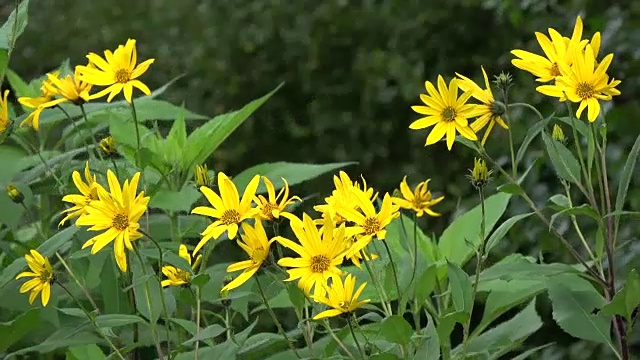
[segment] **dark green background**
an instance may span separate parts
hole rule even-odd
[[[439,234],[456,213],[478,203],[464,175],[472,164],[473,152],[457,143],[450,153],[442,143],[424,148],[427,131],[410,131],[407,126],[418,117],[409,107],[418,103],[425,79],[434,81],[439,73],[450,79],[456,71],[481,81],[480,64],[493,76],[501,71],[513,72],[516,83],[511,92],[513,101],[534,103],[546,114],[555,111],[566,116],[562,105],[535,92],[533,76],[511,67],[509,50],[519,48],[540,52],[533,33],[552,27],[569,36],[577,14],[583,15],[586,38],[598,30],[603,32],[601,53],[615,53],[610,75],[623,80],[613,109],[606,105],[610,147],[609,154],[611,183],[616,185],[619,170],[640,128],[637,96],[639,83],[640,3],[631,1],[510,1],[486,0],[424,1],[410,0],[362,1],[260,0],[234,1],[162,0],[149,1],[111,0],[31,0],[29,25],[17,45],[11,67],[25,78],[35,77],[58,66],[67,57],[74,64],[84,63],[86,52],[115,48],[129,37],[137,39],[140,59],[155,57],[156,61],[142,79],[154,89],[181,74],[186,74],[167,91],[165,98],[176,103],[184,101],[190,110],[211,116],[234,109],[264,94],[283,81],[287,84],[228,140],[210,161],[210,167],[233,174],[257,163],[275,161],[310,162],[358,161],[360,166],[347,169],[352,176],[362,173],[375,188],[391,192],[406,173],[412,183],[432,177],[431,187],[447,197],[438,208],[445,216],[427,221],[428,230]],[[543,255],[546,261],[570,261],[567,253],[537,220],[532,220],[515,227],[512,234],[492,256],[492,261],[514,250],[535,256]],[[536,344],[555,341],[559,344],[544,352],[544,359],[602,359],[584,342],[576,342],[551,325],[534,336]],[[527,182],[527,189],[540,204],[561,189],[547,160],[535,166]],[[618,264],[623,274],[629,266],[638,266],[638,223],[622,227],[621,242],[632,241],[620,254]],[[503,163],[508,163],[507,134],[498,128],[488,141],[489,152]],[[514,112],[514,134],[518,140],[537,119],[531,113]],[[332,184],[327,177],[295,190],[303,195],[315,192],[326,194]],[[640,210],[640,180],[635,175],[627,208]],[[535,142],[524,165],[543,155],[539,141]],[[527,210],[517,201],[509,208],[509,215]],[[575,235],[561,224],[570,238]],[[552,323],[548,308],[545,317]]]

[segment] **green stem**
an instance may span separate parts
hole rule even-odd
[[[290,348],[295,354],[298,359],[302,359],[302,358],[284,330],[279,320],[273,310],[269,304],[268,299],[267,299],[258,275],[255,279],[261,296],[266,308],[280,333],[284,337],[288,344]]]
[[[76,123],[70,115],[64,108],[59,105],[55,106],[62,111],[77,132],[80,132],[78,127]],[[86,137],[83,137],[82,140],[85,147],[85,150],[90,158],[94,157],[93,153],[89,150],[89,146],[86,141]]]
[[[230,314],[230,308],[229,306],[225,306],[225,320],[226,332],[226,336],[227,340],[231,339],[231,333]]]
[[[117,178],[120,179],[119,171],[116,163],[114,158],[112,157],[110,157],[111,162],[114,168],[115,173]]]
[[[402,292],[400,288],[396,267],[389,247],[386,241],[382,240],[383,243],[389,258],[392,269],[394,280],[396,286],[398,299],[398,304],[397,315],[402,316],[404,312],[404,309],[401,309],[401,304],[400,297],[402,296]]]
[[[55,254],[58,259],[65,269],[70,276],[82,291],[86,298],[88,299],[96,313],[99,313],[99,309],[94,300],[88,291],[85,286],[82,285],[71,269],[66,262],[56,250]]]
[[[576,125],[577,121],[573,114],[572,107],[569,101],[565,101],[569,114],[572,126],[571,126],[573,134],[574,139],[574,143],[578,156],[578,158],[585,181],[588,194],[587,194],[592,206],[594,206],[594,210],[598,211],[597,210],[594,194],[593,189],[593,185],[588,173],[583,154],[580,139],[578,136]]]
[[[195,333],[196,338],[198,337],[200,329],[201,307],[200,293],[200,289],[197,285],[196,288],[196,335]],[[198,360],[199,344],[199,340],[197,340],[195,346],[195,351],[194,360]],[[226,324],[227,328],[227,341],[229,338],[229,327],[228,323]],[[228,318],[228,310],[226,306],[224,310],[227,310],[227,320]]]
[[[136,138],[136,165],[139,169],[141,166],[140,150],[141,148],[141,141],[138,121],[137,114],[134,103],[132,98],[130,105],[134,123]]]
[[[157,333],[156,324],[155,322],[149,322],[149,324],[156,350],[159,357],[161,360],[163,357],[163,352],[160,343],[159,337]],[[146,291],[145,296],[147,303],[147,307],[151,313],[151,311],[153,308],[151,304],[151,296],[150,298],[151,291],[149,285],[149,281],[144,281],[145,291]],[[144,276],[148,276],[145,264],[138,250],[137,246],[134,246],[134,252],[140,263],[141,268]],[[162,291],[161,293],[161,294],[163,298]]]
[[[570,218],[575,229],[585,249],[589,255],[592,260],[597,264],[598,264],[597,260],[590,248],[579,226],[578,227],[576,216],[572,214]],[[571,197],[570,189],[570,185],[565,181],[561,179],[561,182],[564,187],[568,202],[569,208],[573,208]]]
[[[517,178],[517,168],[513,137],[512,132],[512,126],[509,113],[508,91],[505,87],[502,92],[503,94],[503,102],[505,105],[505,111],[503,116],[507,123],[508,129],[509,145],[511,161],[512,169],[512,174],[513,178]]]
[[[329,322],[326,319],[322,322],[325,328],[333,339],[340,347],[346,354],[350,359],[355,360],[356,360],[355,356],[351,353],[343,343],[337,336],[333,330],[330,326]]]
[[[355,318],[351,319],[351,318],[347,320],[350,331],[356,345],[358,349],[360,356],[364,359],[366,358],[365,354],[358,340],[354,330],[353,328],[352,321],[357,321]]]
[[[92,314],[88,312],[76,296],[71,293],[64,285],[62,282],[57,281],[58,285],[75,301],[87,317],[95,329],[98,334],[108,343],[111,348],[121,360],[126,360],[122,354],[114,344],[102,331],[96,322],[96,321]]]
[[[392,314],[391,306],[387,304],[386,294],[380,285],[378,277],[375,275],[370,266],[365,254],[363,250],[361,250],[362,259],[368,272],[370,277],[374,283],[374,286],[379,294],[381,299],[381,303],[386,316],[391,316]]]
[[[89,132],[90,137],[92,141],[96,146],[99,145],[99,144],[94,135],[92,130],[91,129],[91,125],[89,121],[83,104],[80,104],[79,106],[81,110],[84,120],[87,126],[87,129]],[[101,161],[104,160],[101,151],[97,151],[99,157]]]
[[[304,315],[305,319],[304,323],[305,331],[305,340],[307,341],[307,345],[309,349],[311,356],[314,356],[313,341],[313,331],[310,324],[311,316],[309,308],[310,307],[304,306]],[[309,301],[310,305],[313,306],[310,299],[309,298],[305,296],[307,300],[305,301]]]
[[[38,157],[44,166],[46,170],[55,180],[60,189],[62,189],[64,186],[61,181],[43,157],[41,153],[39,148],[34,146],[29,142],[23,139],[15,132],[13,133],[14,137],[15,137],[29,148],[35,153],[36,153]]]
[[[417,233],[417,217],[415,212],[413,212],[413,268],[411,277],[409,283],[409,288],[412,285],[416,275],[417,269],[418,250]]]
[[[543,122],[544,118],[540,112],[533,106],[527,103],[511,103],[513,104],[509,104],[508,107],[523,107],[528,109],[532,111],[537,115],[539,120]]]

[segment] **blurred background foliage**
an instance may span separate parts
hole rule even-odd
[[[131,1],[127,0],[49,0],[33,2],[29,10],[29,25],[17,45],[11,68],[27,79],[37,77],[70,58],[72,64],[83,64],[86,52],[113,48],[130,37],[138,40],[139,58],[156,58],[155,63],[144,79],[153,89],[184,73],[164,96],[172,102],[184,102],[191,111],[211,116],[234,109],[270,91],[283,80],[286,84],[257,114],[230,137],[210,162],[210,167],[234,174],[250,166],[269,161],[314,162],[358,161],[360,166],[347,169],[352,176],[363,174],[370,184],[383,191],[392,191],[406,173],[411,183],[432,177],[431,188],[446,195],[446,200],[438,208],[444,216],[429,220],[428,231],[439,234],[455,215],[478,202],[465,176],[472,163],[473,153],[458,143],[450,154],[443,145],[423,147],[427,131],[409,131],[408,126],[417,116],[409,107],[418,103],[425,79],[434,81],[439,73],[450,79],[457,71],[481,82],[481,64],[492,74],[511,71],[516,81],[510,96],[512,101],[533,103],[547,115],[554,111],[565,116],[564,106],[535,92],[533,77],[511,67],[509,50],[519,48],[540,53],[534,33],[552,27],[568,37],[578,14],[584,17],[586,38],[598,30],[603,33],[601,54],[616,54],[609,74],[622,80],[621,93],[608,110],[610,176],[614,185],[625,157],[640,130],[638,92],[640,84],[640,3],[634,1],[480,0],[455,0],[444,2],[416,0],[353,1],[341,0],[314,1],[258,0],[234,1],[172,0]],[[571,261],[566,250],[548,235],[546,227],[532,217],[512,230],[510,238],[490,256],[494,260],[516,251],[554,261]],[[575,341],[552,326],[538,333],[540,345],[551,340],[559,343],[544,354],[546,359],[599,358],[586,343]],[[563,192],[546,160],[536,162],[525,186],[540,204],[554,194]],[[637,224],[628,223],[619,234],[623,246],[617,266],[624,275],[629,267],[640,267]],[[496,128],[487,144],[490,153],[504,163],[508,162],[507,134]],[[537,118],[532,113],[513,111],[515,139],[521,139]],[[302,195],[317,193],[319,202],[333,184],[327,178],[295,190]],[[626,210],[640,210],[640,176],[633,177]],[[538,142],[525,160],[525,167],[544,155]],[[515,202],[505,216],[528,211],[524,205]],[[8,0],[1,9],[5,18],[14,6]],[[568,222],[558,222],[560,230],[572,236]],[[549,307],[545,315],[552,325]]]

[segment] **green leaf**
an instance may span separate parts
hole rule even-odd
[[[239,110],[217,116],[198,128],[189,135],[185,152],[185,160],[183,163],[184,168],[190,168],[197,164],[203,163],[220,145],[228,136],[248,118],[274,94],[283,85],[281,84],[266,95],[249,103]]]
[[[562,179],[578,184],[581,182],[581,175],[580,164],[573,154],[561,143],[552,139],[545,131],[542,135],[547,151],[558,176]]]
[[[592,174],[592,170],[596,153],[596,146],[594,138],[594,136],[592,136],[591,126],[590,126],[588,131],[587,142],[587,157],[586,162],[587,170],[587,174]]]
[[[7,69],[6,72],[7,79],[9,82],[9,84],[13,90],[16,97],[21,97],[25,96],[28,97],[32,97],[37,96],[37,92],[29,86],[29,84],[24,81],[19,75],[10,69]]]
[[[139,279],[143,281],[134,281],[136,307],[139,313],[152,323],[156,323],[160,316],[162,309],[160,284],[156,277],[154,276],[145,275],[139,261],[132,259],[131,264],[131,269],[134,279]],[[150,266],[143,265],[146,267],[146,274],[152,274],[153,270]]]
[[[552,215],[550,219],[549,228],[551,228],[558,217],[562,215],[567,215],[571,216],[582,215],[588,216],[595,220],[599,225],[601,219],[599,215],[596,210],[594,210],[591,206],[586,204],[581,204],[583,205],[576,206],[562,210]]]
[[[440,359],[440,343],[436,329],[435,324],[431,316],[427,313],[427,319],[428,321],[427,326],[424,330],[423,334],[417,336],[422,339],[416,349],[415,357],[413,358],[420,359]]]
[[[278,353],[288,348],[287,342],[280,334],[268,333],[259,333],[250,337],[246,340],[238,354],[238,359],[247,360],[258,360],[265,359],[267,356]]]
[[[48,353],[57,349],[66,348],[77,345],[99,344],[104,340],[91,332],[79,332],[74,328],[64,328],[58,330],[53,333],[45,340],[40,342],[36,345],[22,348],[6,356],[6,358],[10,358],[13,356],[34,352],[43,353]]]
[[[162,188],[152,196],[148,206],[151,208],[155,208],[175,212],[184,212],[188,213],[191,209],[192,206],[201,196],[197,189],[192,186],[185,186],[179,191],[175,191],[164,188]]]
[[[542,327],[543,324],[535,309],[535,300],[532,300],[527,307],[512,318],[504,322],[474,338],[470,339],[466,349],[470,352],[488,351],[493,354],[492,358],[496,358],[513,350],[517,347],[532,334]],[[461,351],[460,345],[454,352]]]
[[[219,324],[213,324],[204,329],[190,339],[184,342],[183,345],[189,345],[197,341],[201,341],[213,338],[225,332],[227,330]]]
[[[409,323],[403,318],[397,315],[393,315],[386,318],[381,322],[379,335],[385,340],[396,344],[405,345],[409,344],[414,333],[413,329]]]
[[[482,215],[480,204],[471,210],[460,216],[453,221],[443,233],[440,239],[439,244],[440,253],[449,261],[459,266],[464,265],[469,258],[475,253],[475,249],[467,245],[465,240],[471,242],[476,248],[480,243],[480,230]],[[511,197],[511,194],[499,193],[488,197],[485,201],[486,219],[486,237],[488,235],[504,212]]]
[[[522,161],[530,144],[538,135],[545,127],[550,121],[552,119],[553,115],[543,120],[538,122],[537,122],[530,126],[525,137],[522,142],[516,156],[515,163],[516,166]]]
[[[612,300],[602,308],[601,314],[610,316],[615,315],[620,315],[626,318],[628,322],[631,322],[633,312],[640,304],[640,281],[636,269],[632,269],[629,273],[625,282],[623,289],[616,293]]]
[[[583,136],[584,138],[589,137],[587,124],[583,121],[580,121],[572,117],[557,117],[556,119],[563,122],[571,127],[575,128],[579,134]]]
[[[25,336],[35,331],[40,326],[39,319],[40,309],[31,309],[24,313],[21,314],[11,321],[8,322],[0,323],[0,353],[4,352],[12,345],[20,340]]]
[[[620,174],[620,178],[618,184],[618,188],[615,206],[615,212],[622,212],[628,193],[629,186],[634,173],[635,167],[638,161],[638,158],[640,154],[640,134],[636,140],[627,158]],[[615,221],[615,232],[617,232],[619,225],[620,216],[616,214]]]
[[[593,311],[602,307],[605,302],[604,298],[597,292],[589,282],[576,275],[560,275],[550,279],[547,285],[548,294],[553,306],[553,318],[563,330],[574,337],[586,340],[608,344],[612,347],[609,331],[610,327],[610,318],[603,315],[594,315]]]
[[[469,319],[469,313],[465,312],[453,312],[441,317],[438,322],[436,329],[439,339],[449,339],[452,332],[454,328],[456,323],[463,324]],[[446,340],[441,341],[441,350],[447,342]]]
[[[182,164],[183,160],[183,155],[187,140],[187,136],[184,115],[185,109],[183,104],[181,109],[182,111],[176,118],[166,139],[166,145],[164,149],[165,158],[172,164]]]
[[[17,39],[24,31],[28,23],[28,10],[29,0],[24,0],[18,4],[17,12],[15,8],[0,29],[0,49],[9,49],[14,46]]]
[[[280,178],[284,178],[288,183],[291,186],[310,180],[319,176],[356,163],[352,162],[316,164],[278,162],[273,163],[265,163],[254,166],[245,170],[233,178],[233,181],[239,189],[244,189],[255,175],[259,175],[267,177],[273,184],[276,191],[284,187],[284,183]],[[262,193],[266,192],[266,188],[263,182],[261,182],[256,193]]]
[[[457,312],[463,312],[470,313],[471,308],[473,307],[472,300],[472,283],[468,275],[458,266],[449,262],[447,263],[449,280],[454,307]]]
[[[561,194],[557,194],[552,196],[549,200],[551,202],[557,206],[558,207],[554,207],[554,209],[559,210],[565,209],[570,207],[570,203],[569,200],[566,195]]]
[[[492,248],[497,245],[497,243],[503,239],[511,228],[519,221],[528,217],[535,213],[533,212],[529,213],[516,215],[510,218],[501,224],[491,235],[487,241],[486,250],[487,253],[491,251]]]
[[[205,273],[201,273],[203,274],[199,274],[192,278],[191,283],[195,286],[201,288],[206,285],[209,281],[210,280],[210,276]]]
[[[497,189],[497,191],[509,194],[516,195],[521,195],[525,193],[523,189],[517,184],[513,183],[510,183],[499,186]]]
[[[123,326],[138,323],[145,322],[141,317],[135,315],[125,314],[108,314],[106,315],[100,315],[95,318],[95,320],[99,327],[109,328]]]
[[[90,345],[74,346],[69,348],[66,354],[66,360],[101,360],[106,359],[106,357],[100,348],[95,344],[88,344]]]
[[[528,350],[513,358],[512,360],[525,360],[530,359],[531,356],[539,351],[544,349],[554,344],[552,343],[547,343],[549,344],[542,345]]]

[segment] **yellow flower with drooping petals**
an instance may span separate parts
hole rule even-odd
[[[468,123],[468,119],[472,117],[476,105],[467,103],[472,94],[468,91],[458,97],[459,80],[454,78],[450,82],[448,87],[443,77],[439,74],[437,83],[438,89],[429,81],[424,82],[428,94],[421,94],[420,98],[426,106],[412,106],[412,109],[419,114],[425,115],[425,117],[419,119],[410,124],[409,128],[415,130],[423,129],[432,126],[434,126],[427,138],[425,146],[432,145],[446,137],[447,148],[451,150],[457,133],[466,138],[473,141],[477,141],[477,136]]]
[[[133,252],[132,242],[144,236],[140,232],[139,218],[145,213],[150,198],[144,196],[144,191],[137,194],[137,187],[141,173],[137,172],[130,181],[126,179],[122,187],[114,173],[109,169],[107,173],[107,178],[109,186],[109,193],[103,187],[97,187],[99,200],[93,201],[85,208],[86,214],[80,216],[76,222],[76,226],[88,226],[88,231],[105,231],[83,243],[82,249],[92,245],[91,253],[95,254],[110,243],[114,242],[114,255],[117,265],[123,272],[127,272],[127,260],[125,248]]]
[[[344,224],[334,231],[333,223],[327,218],[320,232],[310,216],[305,213],[302,220],[292,215],[290,219],[290,225],[300,244],[280,236],[273,238],[282,245],[292,250],[298,254],[298,258],[285,257],[278,261],[278,265],[291,268],[287,270],[289,277],[284,281],[293,281],[299,279],[298,286],[309,296],[313,286],[315,295],[322,296],[326,293],[325,286],[328,280],[337,281],[343,273],[339,268],[343,261],[346,250]]]
[[[335,188],[332,192],[331,196],[325,198],[325,204],[317,205],[313,209],[323,214],[323,218],[315,221],[320,225],[322,225],[325,213],[333,221],[335,225],[339,225],[345,223],[346,219],[339,214],[336,209],[342,207],[356,207],[353,192],[357,190],[363,191],[372,202],[378,197],[378,193],[374,192],[373,188],[367,186],[366,180],[362,177],[362,187],[357,181],[353,182],[344,171],[340,171],[339,176],[334,175],[333,179]]]
[[[211,238],[216,239],[226,231],[229,239],[234,239],[242,222],[258,215],[260,210],[252,207],[252,202],[260,180],[260,175],[255,175],[245,189],[241,200],[235,184],[228,178],[226,174],[219,172],[217,177],[220,196],[204,185],[200,189],[210,203],[214,207],[201,206],[194,208],[191,213],[212,217],[217,219],[202,232],[202,238],[194,250],[194,254],[198,252]]]
[[[4,139],[3,133],[8,129],[12,122],[9,118],[8,109],[8,101],[9,89],[5,90],[3,95],[0,99],[0,139]],[[2,143],[2,140],[0,140],[0,143]]]
[[[227,272],[234,272],[244,270],[240,275],[227,284],[221,289],[221,293],[237,288],[250,279],[262,266],[268,257],[271,243],[276,239],[268,240],[267,236],[261,221],[257,218],[253,227],[246,223],[241,224],[242,228],[241,240],[237,241],[238,245],[246,252],[250,259],[242,261],[232,264],[227,267]]]
[[[620,95],[620,91],[615,88],[621,81],[613,79],[610,81],[606,72],[613,58],[613,54],[608,55],[596,66],[596,62],[594,56],[594,52],[588,43],[584,52],[577,52],[572,67],[565,64],[560,64],[561,75],[557,77],[555,85],[546,85],[538,86],[536,90],[543,94],[554,97],[558,97],[560,101],[564,101],[568,100],[575,103],[580,103],[576,112],[576,117],[579,118],[586,107],[587,109],[587,117],[590,122],[594,122],[597,118],[600,112],[600,105],[599,101],[610,101],[614,95]]]
[[[140,89],[146,95],[152,94],[147,85],[137,79],[146,72],[149,67],[154,61],[154,59],[149,59],[137,65],[137,58],[136,41],[132,39],[128,39],[125,45],[119,45],[115,51],[105,50],[103,59],[100,55],[93,53],[87,55],[89,62],[95,66],[78,66],[81,76],[81,80],[93,85],[102,86],[109,86],[103,90],[90,96],[91,99],[99,98],[109,94],[106,102],[111,102],[114,96],[123,92],[127,102],[132,103],[133,87]]]
[[[96,180],[96,176],[91,174],[88,161],[87,160],[84,172],[86,182],[82,180],[80,173],[77,171],[72,172],[72,178],[75,185],[81,194],[73,194],[65,195],[62,199],[62,201],[74,204],[74,206],[61,212],[68,214],[60,222],[58,226],[62,226],[66,221],[83,215],[87,213],[86,209],[92,201],[99,200],[98,193],[98,187],[102,187]]]
[[[370,299],[362,300],[358,300],[367,284],[366,282],[360,285],[354,294],[356,278],[349,273],[344,280],[344,282],[340,279],[333,281],[330,287],[326,287],[327,296],[320,296],[314,295],[313,299],[317,302],[324,304],[331,308],[322,312],[321,312],[313,317],[314,320],[337,316],[339,315],[352,313],[357,309],[370,302]]]
[[[44,108],[40,106],[54,99],[56,93],[56,89],[48,76],[58,77],[61,71],[56,71],[46,75],[47,79],[43,80],[40,90],[41,92],[40,96],[36,97],[22,97],[18,98],[18,102],[23,106],[34,109],[22,122],[19,126],[32,126],[36,131],[39,130],[39,118],[41,113]]]
[[[31,271],[26,271],[19,274],[15,277],[18,279],[25,277],[31,277],[33,278],[25,282],[20,288],[20,293],[31,292],[29,299],[29,303],[32,304],[37,296],[41,293],[42,306],[46,306],[50,299],[51,289],[51,285],[55,280],[55,275],[48,259],[43,256],[36,250],[30,250],[30,254],[25,255],[25,259]]]
[[[502,116],[506,110],[504,104],[496,102],[493,94],[490,85],[487,75],[483,67],[481,67],[486,88],[483,89],[470,79],[457,73],[456,74],[461,80],[457,85],[464,91],[471,91],[471,96],[482,103],[475,107],[470,117],[478,117],[470,126],[474,132],[478,132],[488,125],[481,142],[483,146],[496,123],[503,128],[508,129],[507,124],[503,121]]]
[[[293,196],[289,199],[289,186],[285,178],[281,178],[284,184],[284,186],[276,196],[274,185],[268,178],[263,176],[262,178],[267,188],[268,198],[266,198],[262,195],[258,195],[254,200],[260,210],[260,217],[265,220],[271,221],[279,218],[281,214],[285,213],[286,207],[292,204],[296,201],[302,201],[298,196]]]
[[[191,272],[170,265],[166,265],[162,267],[162,272],[167,278],[161,282],[162,287],[171,286],[179,286],[189,284],[191,279]],[[193,270],[199,265],[203,255],[198,255],[192,265],[192,259],[187,248],[185,244],[180,244],[178,253],[180,257],[186,260]]]
[[[431,208],[441,202],[444,198],[444,195],[434,199],[428,186],[430,179],[419,183],[412,192],[407,183],[407,177],[406,175],[400,185],[400,191],[402,195],[402,198],[398,197],[393,197],[392,200],[394,204],[402,208],[411,210],[415,212],[417,217],[421,217],[425,213],[430,216],[436,217],[442,215],[431,210]]]

